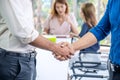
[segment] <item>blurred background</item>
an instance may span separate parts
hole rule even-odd
[[[37,80],[44,79],[42,80],[47,80],[47,79],[44,78],[48,78],[48,80],[53,80],[54,78],[54,80],[58,80],[58,78],[58,77],[61,78],[63,77],[59,77],[64,75],[64,77],[68,76],[70,75],[66,74],[66,72],[68,73],[67,67],[68,61],[64,62],[60,62],[54,59],[52,55],[47,53],[51,53],[50,52],[46,52],[43,50],[38,50],[40,49],[36,50],[39,53],[45,53],[43,54],[38,54],[37,59],[37,71],[39,74],[37,76]],[[78,28],[79,32],[81,31],[81,27],[83,23],[83,21],[80,16],[80,8],[81,4],[87,2],[91,2],[95,5],[96,9],[96,14],[98,22],[99,22],[99,21],[103,15],[105,11],[107,3],[108,0],[67,0],[69,4],[70,12],[74,14],[77,20],[78,24]],[[54,0],[32,0],[34,13],[34,17],[35,25],[41,34],[43,31],[43,27],[42,29],[43,24],[48,16],[50,15],[50,11],[52,6],[52,4]],[[109,49],[110,43],[110,36],[112,34],[109,34],[105,39],[100,42],[100,44],[108,47]],[[70,63],[74,62],[76,60],[76,56],[78,56],[78,54],[70,60]],[[104,47],[100,50],[103,50],[104,53],[107,49],[108,52],[110,50]],[[105,53],[104,55],[102,55],[104,59],[106,55]],[[50,73],[58,73],[58,75],[52,74]],[[94,80],[99,80],[97,79],[99,78],[95,79]],[[63,80],[64,79],[59,79],[59,80]],[[94,78],[90,79],[91,80],[93,80],[93,79]],[[89,79],[85,79],[83,80],[87,80]],[[107,79],[103,79],[101,80],[105,80]]]
[[[70,11],[72,14],[73,12],[76,17],[78,24],[79,24],[78,29],[80,32],[81,28],[82,23],[83,23],[81,18],[80,17],[80,7],[82,3],[87,2],[91,2],[95,5],[97,12],[96,10],[96,14],[98,22],[99,22],[99,21],[103,15],[103,14],[105,11],[107,3],[108,0],[68,0],[69,5],[70,9]],[[34,15],[35,26],[38,27],[40,34],[42,31],[42,25],[43,23],[50,13],[50,12],[52,5],[52,4],[54,0],[32,0],[33,5]],[[110,35],[105,39],[100,42],[101,46],[102,45],[110,46]]]

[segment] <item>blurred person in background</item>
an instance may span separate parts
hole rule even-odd
[[[83,3],[81,7],[80,13],[80,17],[83,19],[84,23],[83,23],[81,31],[79,35],[81,37],[86,34],[89,30],[96,26],[97,22],[96,15],[96,11],[95,6],[91,3]],[[98,42],[97,43],[87,48],[86,48],[79,51],[90,52],[97,52],[99,50],[100,46]]]
[[[80,16],[83,21],[83,23],[81,27],[82,27],[80,32],[79,35],[73,34],[72,33],[73,39],[75,37],[80,38],[86,34],[88,32],[89,32],[90,29],[94,28],[97,24],[96,14],[96,10],[94,4],[88,2],[86,3],[82,3],[82,5],[80,7]],[[87,48],[81,49],[79,53],[79,55],[75,56],[74,57],[70,59],[70,67],[71,67],[73,63],[76,59],[77,56],[78,58],[80,54],[81,58],[81,61],[85,61],[89,62],[87,61],[92,62],[100,62],[100,55],[98,54],[97,53],[100,47],[99,43],[97,41],[97,43]],[[86,66],[94,66],[98,64],[96,64],[83,64]]]
[[[68,5],[67,0],[55,0],[55,3],[54,1],[50,16],[47,18],[43,26],[44,28],[44,34],[59,35],[70,35],[71,32],[75,34],[78,34],[79,33],[77,29],[78,24],[77,23],[75,16],[71,13],[69,13],[69,9]]]

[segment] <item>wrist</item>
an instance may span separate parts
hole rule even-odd
[[[50,47],[50,51],[53,51],[51,52],[56,53],[57,46],[54,42]]]
[[[71,45],[75,53],[77,50],[74,44]]]

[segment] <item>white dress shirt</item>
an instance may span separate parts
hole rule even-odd
[[[0,48],[2,48],[10,51],[19,52],[25,53],[30,51],[35,49],[34,48],[34,47],[28,44],[37,38],[39,34],[35,29],[34,27],[33,16],[32,5],[31,0],[0,0]]]

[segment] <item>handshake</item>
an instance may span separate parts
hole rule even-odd
[[[75,51],[72,45],[73,44],[71,44],[67,42],[60,42],[61,43],[57,43],[55,46],[55,49],[53,50],[53,54],[55,58],[61,61],[67,60],[70,59],[73,54],[74,56]]]

